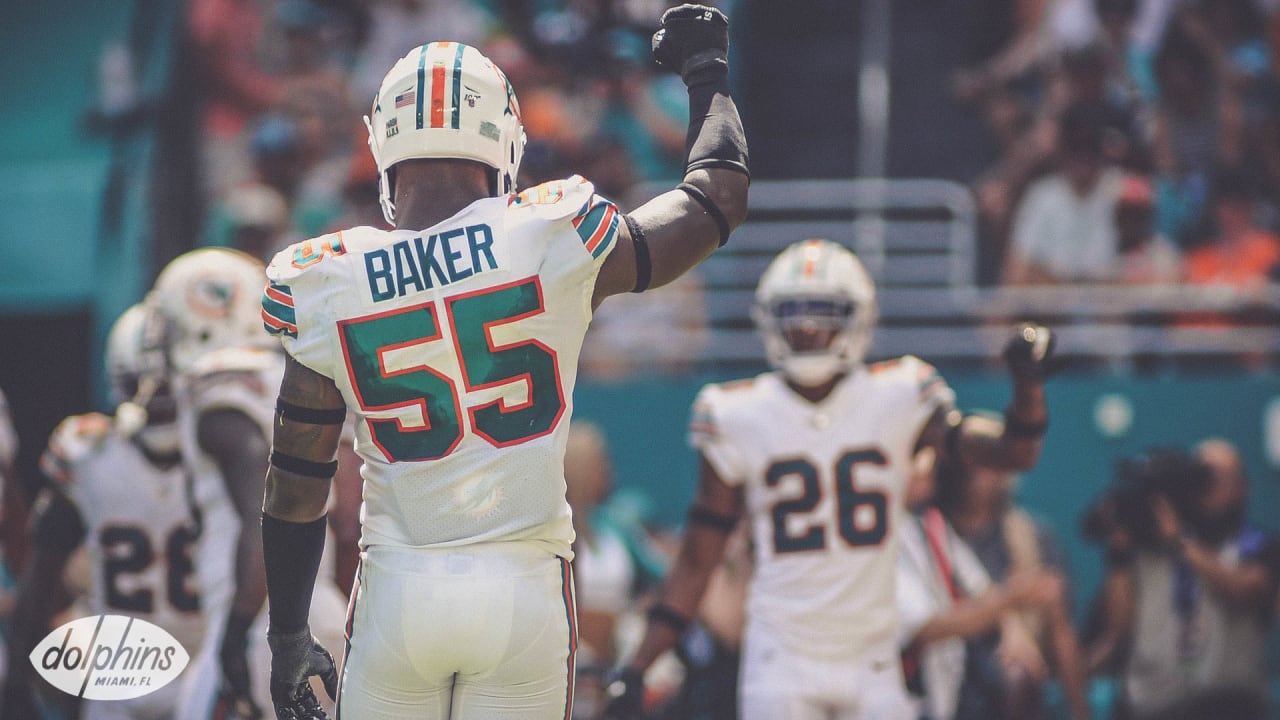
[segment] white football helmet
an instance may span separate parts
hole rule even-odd
[[[752,316],[763,339],[769,363],[794,382],[807,387],[821,385],[840,373],[850,370],[862,362],[868,349],[878,314],[873,281],[862,264],[851,251],[830,240],[814,239],[798,242],[788,247],[773,260],[762,276],[758,286]]]
[[[180,375],[190,371],[198,357],[212,351],[230,347],[272,347],[275,342],[262,330],[261,311],[261,296],[266,283],[265,266],[247,253],[220,247],[208,247],[187,252],[170,262],[160,274],[145,303],[164,320],[164,339],[170,371]]]
[[[176,453],[180,438],[176,420],[176,405],[165,376],[165,362],[162,352],[150,337],[150,328],[155,321],[152,310],[140,302],[130,307],[115,321],[108,335],[105,361],[116,406],[116,427],[125,437],[135,437],[153,452],[163,454]]]
[[[513,193],[526,138],[514,90],[503,72],[477,49],[457,42],[433,42],[413,49],[388,71],[374,100],[371,116],[365,117],[371,151],[380,176],[380,199],[385,219],[394,225],[394,190],[390,172],[396,163],[413,158],[467,159],[482,163],[495,170],[497,194]]]
[[[110,383],[113,403],[118,404],[132,398],[136,391],[136,384],[143,371],[143,338],[148,313],[142,304],[135,304],[122,313],[113,324],[109,332],[106,343],[105,363]]]

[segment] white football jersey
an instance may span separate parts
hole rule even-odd
[[[477,200],[448,220],[421,231],[360,227],[300,243],[277,255],[268,268],[269,283],[263,301],[263,322],[298,362],[336,381],[349,408],[358,415],[356,448],[364,461],[363,546],[443,547],[495,541],[529,541],[568,558],[573,535],[562,467],[581,344],[592,314],[591,302],[597,273],[614,245],[622,215],[585,180],[576,176],[508,196]]]
[[[227,612],[234,587],[235,548],[240,529],[240,522],[218,465],[198,447],[197,429],[200,417],[208,412],[223,409],[239,411],[254,420],[269,441],[272,435],[275,401],[283,374],[284,358],[280,353],[261,349],[229,348],[208,353],[196,360],[191,372],[181,378],[178,384],[183,459],[195,479],[198,506],[202,509],[205,528],[198,558],[203,576],[209,578],[206,608],[211,618],[221,619]]]
[[[704,386],[693,406],[690,440],[727,484],[742,487],[754,547],[756,566],[748,601],[749,630],[768,633],[797,654],[821,659],[850,660],[870,651],[889,649],[896,655],[895,581],[898,535],[912,452],[924,425],[937,409],[951,407],[955,396],[933,367],[917,358],[909,356],[855,370],[820,403],[810,403],[788,387],[780,373],[765,373],[754,379]]]
[[[137,444],[117,433],[110,417],[98,414],[67,417],[55,430],[41,461],[41,469],[77,507],[85,529],[85,542],[92,568],[88,605],[94,614],[122,614],[152,622],[172,634],[192,657],[199,652],[205,630],[201,615],[207,579],[200,575],[196,557],[199,534],[192,489],[181,463],[165,470],[150,462]]]

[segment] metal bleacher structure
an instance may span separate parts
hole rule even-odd
[[[941,362],[980,364],[997,356],[1012,324],[1025,318],[1052,324],[1058,331],[1062,355],[1096,361],[1106,367],[1125,368],[1139,357],[1161,361],[1196,358],[1212,367],[1216,358],[1274,355],[1280,346],[1280,288],[1273,286],[1247,292],[1228,287],[1086,285],[985,288],[976,284],[977,222],[972,196],[965,186],[950,181],[929,179],[761,180],[752,184],[749,217],[730,242],[699,267],[706,295],[709,336],[695,361],[720,369],[760,363],[762,349],[749,317],[755,285],[771,258],[788,243],[817,236],[842,243],[857,253],[877,282],[880,318],[872,353],[875,358],[911,353]],[[1187,321],[1194,313],[1231,317],[1231,323],[1195,327]]]

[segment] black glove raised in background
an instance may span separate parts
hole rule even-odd
[[[336,699],[338,686],[338,676],[335,663],[330,653],[314,639],[308,626],[294,633],[268,633],[268,641],[272,654],[270,692],[276,715],[279,720],[323,720],[327,717],[321,708],[308,680],[313,675],[319,675],[329,698]]]
[[[602,720],[641,720],[643,716],[643,674],[634,668],[620,668],[606,673],[603,679],[604,692],[607,700]]]
[[[1023,323],[1006,344],[1003,353],[1004,358],[1015,381],[1020,382],[1042,382],[1060,369],[1061,363],[1054,356],[1056,338],[1053,332],[1046,327],[1031,323]]]
[[[661,17],[661,28],[652,37],[652,50],[656,62],[667,70],[680,74],[687,86],[716,81],[728,74],[727,50],[729,38],[727,17],[718,9],[701,5],[685,4],[667,10]]]

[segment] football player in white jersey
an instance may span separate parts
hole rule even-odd
[[[298,244],[272,260],[262,319],[291,355],[283,382],[262,522],[268,579],[273,700],[279,717],[319,717],[306,677],[333,673],[333,661],[315,648],[306,620],[340,419],[348,406],[358,414],[357,449],[364,461],[363,558],[351,616],[338,713],[350,718],[566,718],[570,715],[576,634],[570,570],[572,531],[563,466],[578,358],[593,308],[608,296],[668,283],[714,251],[746,214],[746,141],[727,83],[728,20],[713,8],[687,5],[666,12],[654,44],[657,61],[681,74],[688,88],[691,114],[685,182],[626,215],[579,176],[513,192],[525,137],[514,90],[500,70],[472,46],[435,42],[411,50],[385,77],[368,122],[390,232],[363,226]]]
[[[806,240],[788,247],[770,264],[759,282],[753,313],[774,370],[748,380],[705,386],[694,403],[690,435],[701,456],[700,480],[679,555],[658,602],[650,610],[645,637],[630,664],[613,676],[609,717],[632,718],[639,712],[644,669],[675,642],[694,612],[731,529],[745,515],[755,550],[755,573],[749,590],[739,695],[740,716],[748,720],[906,720],[912,716],[902,681],[897,645],[895,579],[898,549],[896,536],[912,459],[925,446],[1006,467],[1028,468],[1037,458],[1047,416],[1042,383],[1051,345],[1049,331],[1030,325],[1014,340],[1014,392],[1004,433],[993,432],[990,422],[956,413],[953,392],[931,366],[912,355],[872,365],[862,364],[878,314],[872,280],[852,252],[827,240]]]
[[[31,663],[26,657],[40,639],[57,608],[64,570],[72,553],[83,544],[88,550],[92,571],[87,607],[95,614],[118,614],[142,619],[166,629],[192,657],[199,652],[203,638],[200,586],[193,552],[202,530],[202,519],[180,461],[176,400],[164,383],[150,392],[145,426],[130,428],[126,413],[115,418],[96,413],[68,417],[57,426],[39,463],[50,484],[36,503],[37,510],[31,528],[33,539],[12,625],[19,636],[10,646],[12,673],[3,703],[6,718],[40,717],[30,702]],[[140,378],[150,372],[142,338],[147,311],[136,304],[118,318],[108,336],[106,360],[113,396],[118,403],[134,397]],[[175,682],[132,700],[85,701],[81,717],[87,720],[170,718],[175,710],[179,685]]]
[[[183,254],[164,267],[146,301],[159,327],[152,340],[161,346],[181,404],[178,420],[183,461],[195,484],[206,527],[196,559],[206,586],[203,609],[209,641],[184,679],[179,719],[204,720],[213,712],[219,717],[255,718],[268,703],[269,654],[263,645],[266,591],[259,520],[274,411],[274,393],[282,378],[284,359],[277,344],[262,334],[258,299],[266,279],[264,265],[246,254],[222,248],[202,248]],[[341,648],[342,594],[329,582],[323,582],[314,609],[329,619],[318,623],[317,633],[333,649]]]

